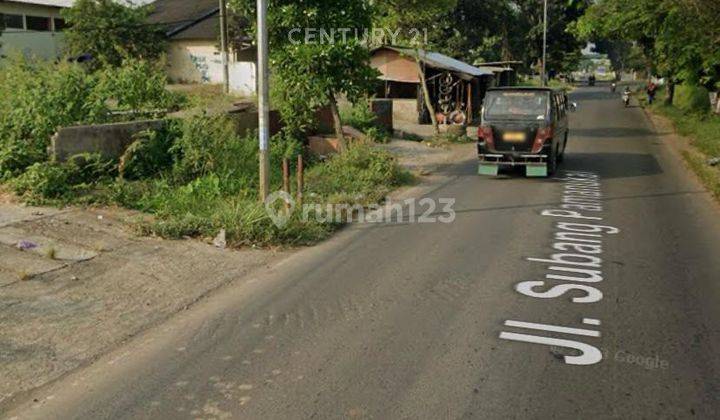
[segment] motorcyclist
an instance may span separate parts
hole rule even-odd
[[[629,106],[630,100],[631,91],[629,86],[626,86],[623,92],[622,96],[625,106]]]

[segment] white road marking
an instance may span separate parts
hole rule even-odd
[[[592,337],[599,337],[601,336],[600,332],[592,330],[572,328],[545,324],[523,322],[517,321],[509,320],[505,322],[506,326],[529,329],[547,331]]]

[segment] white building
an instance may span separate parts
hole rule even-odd
[[[219,27],[219,2],[215,0],[158,0],[151,4],[155,8],[150,17],[150,22],[164,25],[168,40],[168,75],[171,81],[178,83],[193,84],[219,84],[223,82],[222,56],[219,47],[220,32]],[[256,49],[250,48],[242,51],[231,52],[229,62],[230,82],[231,90],[237,93],[250,96],[256,94]]]
[[[55,59],[61,56],[63,44],[63,30],[65,23],[61,16],[61,10],[72,6],[74,0],[0,0],[0,17],[4,22],[5,29],[0,36],[0,57],[9,54],[14,51],[47,59]]]

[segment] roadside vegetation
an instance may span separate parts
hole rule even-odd
[[[670,120],[679,134],[690,139],[691,144],[696,151],[684,151],[684,157],[692,169],[713,193],[720,200],[720,164],[713,160],[720,158],[720,116],[708,111],[710,107],[708,92],[704,88],[692,86],[682,85],[676,88],[675,105],[669,105],[661,101],[656,102],[648,109]],[[640,102],[647,107],[647,101],[643,98]]]
[[[343,220],[326,220],[311,213],[307,220],[301,219],[302,209],[297,209],[291,214],[289,222],[281,227],[274,225],[263,204],[258,201],[257,138],[255,134],[244,137],[237,136],[233,121],[227,116],[198,116],[180,120],[169,120],[164,129],[142,133],[119,161],[105,160],[96,155],[77,155],[65,162],[38,161],[13,176],[6,177],[6,184],[27,203],[37,204],[117,205],[147,213],[152,217],[138,217],[136,225],[142,233],[170,238],[197,237],[210,239],[225,229],[229,246],[299,245],[312,243],[325,238],[342,224]],[[323,162],[308,160],[310,164],[305,174],[306,184],[304,195],[306,204],[346,203],[350,205],[368,205],[380,202],[388,192],[406,181],[408,177],[398,166],[393,156],[365,142],[349,145],[347,152]],[[281,165],[283,158],[290,158],[292,163],[303,150],[299,141],[278,134],[271,141],[271,181],[273,190],[280,190],[282,183]]]
[[[562,89],[569,92],[574,90],[574,86],[570,83],[563,80],[555,79],[549,79],[547,85],[551,88],[558,89]],[[535,87],[539,87],[543,84],[540,78],[533,77],[522,80],[519,84],[520,86]]]
[[[241,137],[232,117],[220,111],[238,98],[218,94],[213,88],[191,90],[169,89],[162,55],[165,49],[162,28],[146,23],[150,9],[117,3],[110,0],[80,0],[63,13],[68,23],[66,52],[70,57],[89,56],[91,60],[48,62],[17,56],[4,63],[0,78],[0,183],[27,203],[51,205],[116,205],[142,212],[135,223],[142,233],[170,238],[196,237],[211,238],[224,231],[229,246],[307,244],[323,239],[342,224],[343,220],[305,215],[299,207],[290,213],[288,224],[276,226],[259,197],[257,133]],[[408,179],[391,154],[373,147],[373,142],[385,142],[389,137],[368,110],[366,98],[378,74],[368,66],[368,50],[357,43],[346,45],[274,48],[274,105],[281,111],[285,129],[271,140],[271,192],[283,188],[282,160],[289,159],[293,175],[298,155],[305,155],[305,185],[303,199],[305,204],[327,204],[368,205],[380,202],[388,192]],[[166,117],[182,109],[184,118],[166,119],[163,128],[139,133],[122,157],[113,161],[91,153],[74,156],[63,162],[51,161],[47,151],[52,134],[60,127]],[[304,134],[313,128],[316,107],[337,104],[336,97],[342,93],[356,103],[343,117],[367,135],[369,141],[346,143],[341,154],[322,162],[307,154],[303,146]],[[318,3],[318,24],[370,26],[371,13],[353,1],[330,7]],[[270,15],[290,26],[302,20],[306,9],[287,2],[287,13]],[[278,33],[274,33],[274,43],[284,40]]]

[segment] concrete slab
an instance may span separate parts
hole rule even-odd
[[[103,214],[86,211],[73,211],[50,218],[46,218],[29,222],[23,224],[22,229],[29,234],[46,237],[58,243],[67,243],[80,248],[98,252],[109,252],[132,243],[133,239],[130,232],[118,221],[109,216],[104,216]]]
[[[17,247],[21,242],[26,244],[26,248],[25,252],[33,253],[37,255],[45,257],[51,260],[68,261],[74,262],[85,261],[92,259],[99,255],[99,252],[84,248],[65,242],[42,235],[37,234],[22,228],[9,226],[0,229],[0,243],[9,247]]]
[[[63,262],[46,258],[35,253],[20,250],[14,247],[2,244],[0,247],[0,287],[21,280],[29,278],[56,270],[66,265]]]
[[[20,206],[16,204],[4,203],[0,203],[0,227],[24,221],[34,220],[63,213],[64,210],[48,208],[30,207]]]

